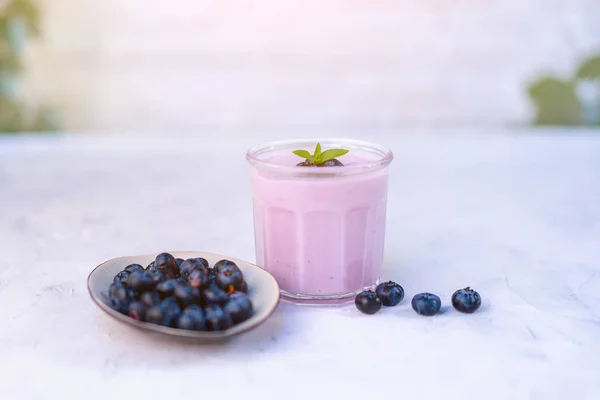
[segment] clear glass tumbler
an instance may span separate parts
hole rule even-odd
[[[319,140],[323,149],[336,148],[349,149],[349,153],[338,158],[345,166],[325,167],[300,167],[295,165],[304,160],[293,154],[293,150],[304,149],[312,153],[318,140],[297,140],[273,142],[257,146],[248,151],[247,158],[252,167],[251,173],[254,214],[256,257],[257,264],[271,273],[278,281],[284,298],[298,302],[321,303],[348,300],[363,290],[379,283],[383,262],[388,184],[388,166],[394,158],[391,151],[379,145],[350,139]]]

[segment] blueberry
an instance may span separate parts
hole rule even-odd
[[[137,293],[141,293],[150,290],[154,288],[155,284],[152,278],[152,274],[148,273],[147,271],[143,272],[136,272],[131,273],[127,281],[127,286],[131,289]]]
[[[139,301],[147,306],[153,306],[159,303],[161,300],[157,292],[151,291],[150,291],[142,293],[139,297]]]
[[[205,268],[209,268],[209,263],[205,258],[199,257],[194,258],[194,259],[200,262],[204,267]]]
[[[175,259],[178,266],[179,267],[184,261],[185,260],[181,258],[177,258]]]
[[[148,308],[148,306],[139,301],[135,301],[131,303],[130,302],[128,309],[128,316],[136,320],[143,320],[145,319],[145,315]]]
[[[209,281],[209,284],[213,284],[215,280],[216,274],[216,270],[215,272],[214,268],[210,268],[208,269],[209,273],[208,277]]]
[[[172,296],[165,299],[160,303],[172,311],[178,313],[182,310],[177,300],[174,296]]]
[[[175,303],[168,302],[164,304],[166,308],[167,318],[171,319],[169,327],[170,326],[174,326],[177,320],[177,319],[181,312],[181,308]]]
[[[114,294],[117,288],[125,288],[126,290],[126,286],[122,283],[118,281],[114,281],[110,286],[108,291],[109,297],[113,297]]]
[[[129,276],[131,274],[127,271],[120,271],[114,278],[114,282],[118,282],[117,281],[121,283],[126,284]]]
[[[166,279],[179,278],[179,268],[175,259],[171,254],[167,253],[161,253],[156,257],[155,261],[155,265],[158,270],[159,271],[165,274]]]
[[[241,288],[242,282],[245,280],[241,271],[237,266],[233,265],[228,265],[220,268],[217,272],[215,278],[215,283],[224,290],[228,292],[232,292]]]
[[[340,166],[344,166],[344,164],[338,160],[336,159],[333,159],[317,164],[317,167],[327,167]]]
[[[187,330],[203,330],[201,324],[198,329],[196,329],[196,320],[190,313],[182,312],[179,316],[175,324],[175,327],[181,329]],[[203,321],[205,325],[205,320],[201,320]]]
[[[224,307],[224,311],[230,315],[234,323],[238,323],[243,321],[247,319],[252,315],[253,309],[252,304],[250,298],[246,294],[241,292],[238,292],[228,296],[228,302]]]
[[[174,291],[174,296],[182,307],[185,307],[192,304],[199,304],[201,301],[201,295],[199,289],[185,284],[179,283],[176,287]]]
[[[225,312],[222,308],[214,304],[210,304],[205,309],[205,314],[207,330],[212,331],[218,331],[225,330],[233,326],[233,321],[230,315]]]
[[[139,272],[143,272],[145,269],[141,265],[137,264],[131,264],[124,268],[124,271],[126,271],[130,273],[138,271]]]
[[[181,329],[194,330],[201,331],[206,329],[206,321],[205,316],[203,311],[200,307],[192,305],[192,306],[186,308],[179,316],[176,323],[176,327]]]
[[[145,321],[151,323],[160,325],[169,326],[173,322],[168,316],[165,308],[158,305],[147,309],[145,316]]]
[[[380,310],[382,306],[382,302],[377,296],[375,292],[368,290],[369,291],[364,291],[358,294],[355,299],[355,304],[358,310],[366,314],[374,314]]]
[[[199,288],[207,286],[210,282],[208,269],[204,268],[192,270],[187,279],[188,283],[193,287]]]
[[[145,314],[145,321],[156,324],[166,326],[174,326],[180,313],[179,308],[176,303],[163,302],[148,309]]]
[[[240,288],[238,290],[239,292],[248,293],[248,286],[246,281],[244,280],[240,286]]]
[[[395,306],[400,303],[403,299],[405,295],[403,288],[398,284],[392,281],[390,281],[379,284],[376,289],[376,293],[379,298],[384,306]]]
[[[418,314],[428,316],[432,316],[436,314],[440,311],[441,305],[441,301],[438,295],[428,293],[421,293],[414,296],[411,302],[412,307]]]
[[[173,295],[173,293],[178,284],[178,281],[174,279],[170,279],[160,283],[156,285],[156,290],[159,295],[163,299]]]
[[[198,269],[198,270],[202,269],[206,270],[206,264],[202,260],[207,261],[200,258],[192,258],[186,260],[179,266],[179,270],[180,276],[184,278],[188,278],[191,272]],[[206,272],[208,276],[208,271],[206,271]]]
[[[461,312],[466,313],[472,313],[476,311],[481,305],[481,298],[479,293],[467,286],[466,288],[455,291],[451,298],[452,304],[455,309]]]
[[[156,273],[158,270],[155,264],[155,261],[153,261],[146,267],[146,271],[149,271],[151,273]]]
[[[133,298],[131,293],[124,285],[118,284],[113,283],[109,289],[109,295],[113,308],[118,311],[122,313],[126,313],[128,305]]]
[[[148,272],[155,285],[165,281],[166,280],[166,276],[161,272],[157,270],[155,273],[152,273]]]
[[[201,306],[196,304],[194,304],[187,306],[183,311],[199,310],[202,311],[202,307]]]
[[[218,261],[213,267],[216,273],[220,272],[223,267],[227,267],[232,266],[238,268],[237,264],[232,261],[225,259]]]
[[[306,167],[316,167],[316,165],[307,160],[302,162],[301,162],[295,165],[297,166]]]
[[[121,302],[125,302],[129,300],[131,296],[130,297],[130,292],[128,291],[126,287],[117,285],[115,285],[113,289],[111,291],[111,297]]]
[[[227,300],[227,295],[222,289],[217,286],[213,284],[202,290],[202,296],[204,304],[208,305],[213,304],[224,304]]]

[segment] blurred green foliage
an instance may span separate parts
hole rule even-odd
[[[542,77],[529,85],[529,95],[532,100],[537,106],[537,112],[535,124],[540,125],[579,125],[581,121],[582,108],[581,103],[577,96],[573,82],[560,80],[553,77]]]
[[[585,125],[593,125],[600,126],[600,55],[588,58],[580,64],[571,80],[562,80],[552,76],[543,76],[532,81],[528,87],[528,94],[530,99],[536,107],[536,116],[533,125],[558,125],[562,126]],[[580,89],[585,85],[593,90],[592,96],[582,96]]]
[[[587,60],[581,64],[577,72],[577,79],[584,79],[596,81],[600,81],[600,54]]]
[[[9,0],[0,7],[0,133],[8,133],[30,131],[51,131],[58,130],[57,117],[54,111],[47,106],[42,106],[36,109],[27,106],[20,98],[19,88],[20,78],[24,70],[23,57],[26,45],[29,40],[40,36],[40,12],[38,4],[31,0]]]

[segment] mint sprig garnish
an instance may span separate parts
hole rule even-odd
[[[322,150],[320,143],[317,143],[313,154],[311,154],[306,150],[294,150],[293,153],[298,156],[305,159],[309,162],[314,165],[318,165],[346,154],[350,151],[346,149],[330,149],[323,151]]]

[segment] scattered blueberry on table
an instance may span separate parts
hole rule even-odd
[[[358,310],[366,314],[376,314],[383,306],[387,307],[393,307],[401,303],[405,296],[404,288],[392,280],[378,284],[374,292],[371,290],[364,290],[355,297],[355,304]],[[473,313],[481,306],[481,295],[469,287],[465,287],[467,288],[456,290],[452,296],[452,304],[455,309],[464,313]],[[417,293],[411,300],[411,305],[414,311],[421,315],[428,316],[436,315],[441,309],[441,300],[439,296],[431,293]]]
[[[382,306],[382,302],[374,291],[368,290],[369,291],[364,291],[358,294],[355,299],[355,304],[358,310],[366,314],[374,314],[380,310]]]
[[[461,312],[466,313],[472,313],[476,311],[481,305],[481,298],[479,293],[467,286],[466,288],[455,291],[451,299],[452,304],[455,309]]]
[[[379,298],[384,306],[391,307],[395,306],[400,303],[403,299],[405,295],[404,290],[400,285],[392,281],[380,283],[376,288],[376,293]]]
[[[145,268],[138,264],[131,264],[116,274],[108,291],[112,308],[132,319],[180,329],[200,331],[218,331],[225,330],[250,318],[253,313],[253,305],[248,293],[248,286],[241,269],[231,260],[221,260],[211,268],[207,260],[200,258],[180,259],[168,253],[161,253]]]
[[[436,314],[440,311],[441,307],[441,299],[437,295],[429,293],[419,293],[414,296],[411,302],[411,305],[415,312],[421,315],[428,316],[432,316]]]

